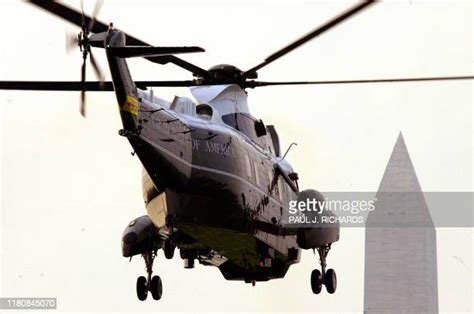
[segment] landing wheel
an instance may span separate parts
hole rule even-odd
[[[321,272],[317,269],[316,269],[312,271],[311,276],[311,287],[314,294],[318,294],[321,292],[323,283],[322,281],[322,277]]]
[[[172,259],[174,255],[175,247],[176,247],[174,243],[171,239],[166,239],[163,246],[164,254],[167,260],[168,259]]]
[[[137,280],[136,288],[138,299],[142,301],[146,300],[149,291],[151,292],[153,299],[157,300],[161,299],[162,295],[162,289],[163,291],[161,279],[159,276],[152,276],[153,261],[156,256],[156,250],[154,251],[149,251],[142,254],[145,262],[147,274],[147,278],[140,276]]]
[[[327,292],[331,294],[332,294],[336,291],[337,285],[337,279],[335,271],[333,269],[329,269],[328,271],[327,269],[324,279],[324,283],[326,287]]]
[[[137,280],[136,287],[137,296],[140,301],[142,301],[146,300],[148,293],[147,279],[143,276],[139,276]]]
[[[152,295],[153,299],[156,300],[160,300],[162,296],[162,291],[163,291],[161,278],[158,276],[154,276],[151,281],[150,288]]]
[[[332,269],[325,270],[327,265],[326,260],[328,254],[332,244],[327,244],[327,245],[319,247],[317,249],[320,259],[321,271],[317,270],[313,270],[311,277],[311,286],[313,293],[318,294],[321,292],[322,286],[324,284],[328,293],[332,294],[336,291],[337,283],[337,279],[335,271]]]

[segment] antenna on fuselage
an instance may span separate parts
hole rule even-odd
[[[291,143],[283,156],[281,160],[284,160],[289,151],[292,147],[293,145],[297,146],[297,143],[293,142],[294,143]]]

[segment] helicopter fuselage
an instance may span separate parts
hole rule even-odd
[[[195,246],[212,248],[228,258],[241,260],[242,251],[252,242],[261,241],[279,252],[287,258],[289,249],[297,250],[295,233],[291,234],[284,227],[282,221],[290,199],[294,199],[296,195],[275,170],[275,164],[282,160],[272,154],[270,149],[262,147],[234,128],[202,118],[178,113],[158,104],[146,100],[144,96],[134,102],[139,105],[136,128],[122,131],[128,138],[145,169],[143,189],[148,214],[156,226],[165,227],[168,217],[172,217],[174,226],[195,241]],[[258,259],[258,253],[254,248],[252,254],[246,257],[248,261]],[[297,260],[299,254],[293,254],[293,261]],[[251,263],[258,265],[258,260]]]

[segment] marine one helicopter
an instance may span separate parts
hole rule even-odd
[[[163,250],[166,258],[171,260],[177,247],[185,268],[193,268],[196,260],[201,264],[218,267],[225,279],[255,283],[284,277],[290,266],[299,262],[301,249],[318,251],[321,268],[313,270],[310,277],[311,290],[316,294],[320,293],[324,284],[328,293],[334,293],[337,285],[336,274],[333,269],[326,269],[326,259],[332,244],[339,240],[339,225],[323,226],[295,226],[284,223],[290,200],[325,199],[315,190],[299,190],[297,174],[286,160],[281,148],[276,128],[251,115],[247,103],[246,89],[274,85],[373,83],[472,79],[472,76],[333,81],[257,82],[257,71],[372,5],[375,1],[360,2],[343,13],[271,55],[253,68],[243,71],[232,65],[222,64],[206,70],[175,56],[176,54],[202,52],[201,47],[155,47],[96,19],[102,2],[97,2],[92,17],[55,1],[30,0],[32,4],[81,27],[81,31],[71,42],[82,50],[81,82],[64,81],[0,81],[0,89],[63,91],[81,91],[80,113],[85,116],[85,91],[115,91],[123,127],[118,133],[127,139],[143,166],[143,193],[147,214],[133,220],[127,225],[122,238],[122,255],[128,258],[139,254],[144,258],[147,275],[137,278],[136,290],[139,300],[145,300],[150,291],[156,301],[162,297],[162,283],[159,276],[152,276],[154,259],[159,249]],[[127,58],[140,57],[161,65],[170,63],[187,70],[194,76],[194,80],[172,81],[134,81],[127,65]],[[156,96],[146,87],[189,87],[194,98],[176,97],[170,102]],[[104,82],[91,48],[105,49],[112,81]],[[86,61],[88,56],[99,81],[86,81]]]

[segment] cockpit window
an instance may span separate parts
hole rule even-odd
[[[228,125],[238,130],[246,135],[251,139],[256,142],[258,138],[255,129],[255,125],[256,119],[250,115],[246,113],[230,113],[232,114],[223,115],[222,120]]]

